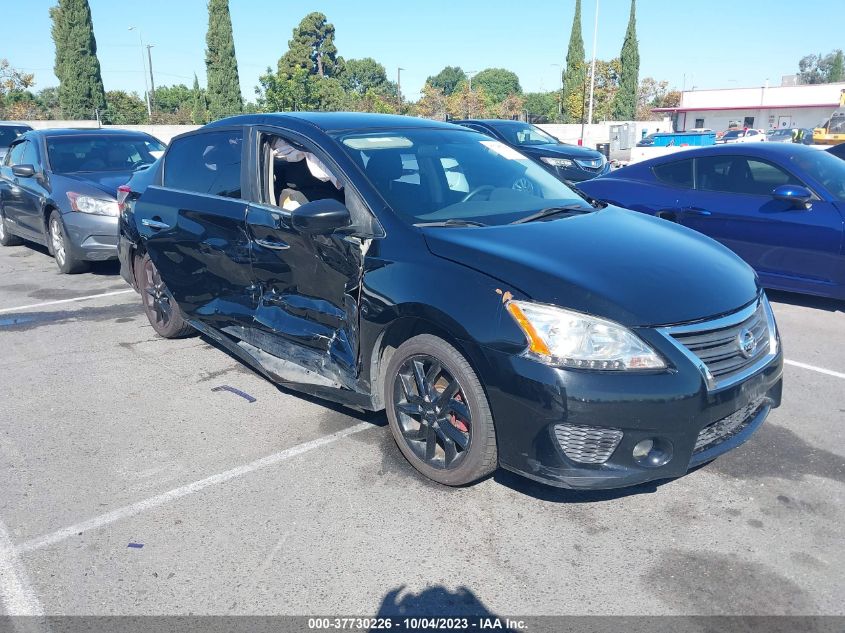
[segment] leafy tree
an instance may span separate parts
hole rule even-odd
[[[38,118],[51,119],[61,119],[61,109],[59,97],[59,89],[56,87],[49,87],[43,89],[35,94],[35,99],[41,114]]]
[[[837,49],[825,55],[820,54],[818,55],[811,54],[803,57],[799,62],[799,71],[798,76],[800,84],[815,84],[839,82],[845,80],[845,69],[843,69],[843,50]]]
[[[206,52],[207,88],[209,107],[209,115],[212,120],[240,113],[243,107],[236,56],[233,38],[231,19],[228,0],[209,0],[208,7],[209,20],[206,39],[207,47]]]
[[[636,31],[636,0],[631,0],[631,6],[629,20],[620,56],[621,72],[619,89],[615,97],[611,117],[618,121],[633,120],[637,115],[637,92],[640,61]]]
[[[34,85],[34,75],[21,72],[10,66],[10,64],[7,59],[0,59],[0,98],[3,98],[7,93],[24,90]]]
[[[195,73],[192,94],[191,122],[196,125],[205,125],[208,121],[208,106],[207,97],[204,91],[200,88],[197,76]]]
[[[574,103],[576,94],[583,102],[583,92],[587,76],[585,60],[585,52],[582,34],[581,11],[581,0],[576,0],[575,11],[566,59],[566,68],[563,75],[563,93],[562,97],[567,104]],[[575,122],[570,109],[567,109],[565,118],[566,122]]]
[[[371,57],[360,59],[351,59],[345,62],[345,66],[340,79],[341,84],[345,90],[364,96],[368,91],[373,91],[378,94],[389,94],[396,96],[396,87],[388,79],[385,67]]]
[[[50,9],[50,16],[53,23],[51,32],[55,45],[55,62],[54,71],[60,82],[59,96],[63,114],[68,119],[92,118],[95,110],[104,110],[106,101],[97,53],[90,8],[87,0],[58,0],[58,4]]]
[[[287,78],[293,77],[297,69],[303,69],[309,74],[330,77],[341,74],[343,69],[343,60],[337,56],[337,50],[334,44],[335,29],[323,13],[313,12],[304,17],[299,25],[293,29],[292,39],[288,43],[289,49],[280,59],[278,63],[278,72],[280,76]]]
[[[447,103],[447,112],[453,118],[485,118],[489,116],[488,105],[490,101],[485,89],[482,86],[474,87],[470,92],[468,83],[462,83],[458,87],[449,97]]]
[[[127,125],[132,125],[141,124],[147,121],[148,116],[145,101],[135,93],[128,93],[124,91],[117,90],[106,92],[107,107],[103,115],[103,122],[108,124]]]
[[[524,95],[524,109],[530,122],[539,123],[545,123],[557,119],[558,111],[558,101],[559,95],[557,91],[542,93],[540,92],[528,93]]]
[[[520,116],[524,113],[525,100],[524,96],[517,94],[511,94],[495,106],[493,112],[497,118],[506,119],[514,119]]]
[[[415,116],[433,119],[445,120],[448,109],[448,99],[443,90],[427,82],[424,87],[422,92],[422,96],[413,107],[413,112]]]
[[[440,71],[437,75],[432,76],[427,79],[426,84],[441,91],[447,97],[451,95],[456,89],[460,83],[466,81],[467,77],[465,73],[460,67],[454,66],[447,66]]]
[[[485,91],[491,105],[501,103],[511,95],[518,94],[522,94],[522,89],[517,75],[511,71],[500,68],[490,68],[481,71],[472,78],[473,92],[477,87]]]

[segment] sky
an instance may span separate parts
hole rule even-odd
[[[427,78],[447,65],[459,65],[467,72],[502,66],[517,73],[525,92],[557,90],[560,69],[553,64],[564,64],[576,0],[391,0],[315,0],[307,3],[284,0],[229,0],[243,97],[254,101],[258,76],[285,52],[292,30],[309,11],[323,11],[336,28],[336,47],[344,58],[372,57],[384,65],[393,81],[400,65],[403,95],[415,101]],[[819,18],[838,11],[838,0],[802,0],[799,10],[793,0],[638,0],[637,29],[641,59],[640,76],[669,81],[670,87],[724,88],[779,85],[782,75],[797,73],[798,59],[809,53],[825,53],[845,46],[839,21]],[[152,55],[156,85],[192,84],[194,72],[205,85],[204,53],[207,24],[207,0],[89,0],[105,88],[144,92],[141,49],[137,31],[128,31],[130,26],[139,27],[145,43],[153,44]],[[0,58],[8,58],[12,66],[35,74],[36,90],[58,84],[53,72],[54,54],[48,10],[56,0],[0,0],[0,15],[6,27],[0,40]],[[582,26],[587,57],[592,56],[594,15],[599,1],[597,58],[608,59],[619,55],[628,19],[630,0],[583,0]]]

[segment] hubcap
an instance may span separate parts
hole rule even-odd
[[[170,321],[172,317],[173,310],[167,289],[152,261],[148,260],[144,266],[144,290],[142,294],[145,304],[148,309],[154,316],[156,323],[166,326]]]
[[[461,464],[471,444],[471,413],[462,387],[459,382],[436,358],[424,354],[408,358],[402,365],[394,381],[394,409],[400,430],[407,445],[419,459],[432,467],[440,469],[453,469]]]
[[[64,265],[66,256],[64,242],[61,227],[57,219],[54,218],[50,224],[50,236],[55,258],[60,265]]]

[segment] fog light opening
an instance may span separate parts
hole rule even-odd
[[[660,467],[668,463],[672,457],[672,444],[667,440],[656,438],[650,438],[641,441],[636,444],[632,451],[632,456],[635,462],[642,466],[655,468]]]

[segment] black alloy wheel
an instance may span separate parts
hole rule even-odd
[[[156,332],[164,338],[180,338],[191,334],[195,331],[184,319],[180,310],[161,277],[159,271],[147,254],[136,261],[136,278],[141,296],[144,309],[150,323]]]

